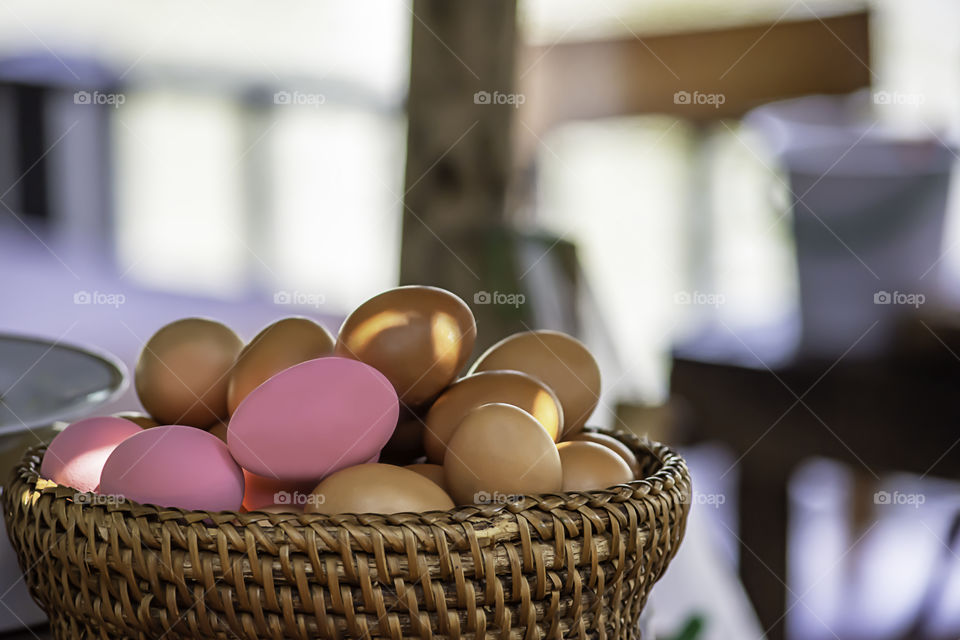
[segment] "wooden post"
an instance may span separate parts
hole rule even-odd
[[[506,198],[511,162],[511,122],[515,113],[514,66],[516,42],[516,0],[415,0],[413,7],[410,85],[408,104],[408,132],[400,278],[402,284],[427,284],[445,287],[463,297],[473,308],[482,329],[478,347],[524,326],[526,310],[507,305],[473,304],[483,292],[518,292],[520,274],[514,258],[516,237],[510,232]]]

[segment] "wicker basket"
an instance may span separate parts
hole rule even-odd
[[[640,638],[637,622],[649,591],[675,554],[683,534],[689,506],[690,484],[684,460],[667,448],[626,433],[614,433],[640,456],[643,479],[602,491],[527,496],[518,504],[459,507],[449,513],[344,516],[186,511],[127,502],[98,505],[98,498],[37,478],[44,447],[28,450],[3,495],[5,521],[32,595],[49,614],[56,639],[81,638],[504,638]]]

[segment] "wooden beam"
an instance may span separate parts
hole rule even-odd
[[[416,0],[413,6],[411,68],[408,107],[408,132],[400,278],[402,284],[427,284],[446,287],[472,304],[477,293],[485,291],[517,292],[519,276],[515,257],[515,238],[510,229],[506,200],[511,163],[511,123],[517,108],[508,103],[496,104],[498,96],[513,96],[516,37],[516,4],[514,0]],[[505,305],[482,305],[473,308],[483,329],[480,345],[523,326],[525,310]]]
[[[860,11],[852,13],[784,20],[773,23],[627,37],[622,39],[563,43],[522,49],[522,66],[536,60],[535,72],[527,74],[521,90],[528,96],[520,117],[538,133],[564,121],[646,113],[661,113],[692,120],[711,120],[740,117],[749,109],[770,101],[814,93],[845,93],[870,85],[868,12]],[[724,95],[722,104],[674,102],[674,94],[681,92]]]

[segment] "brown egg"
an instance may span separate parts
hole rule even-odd
[[[410,464],[424,455],[424,435],[423,418],[418,416],[405,407],[401,407],[398,423],[393,434],[380,453],[380,461],[401,466]]]
[[[140,355],[135,370],[135,388],[142,405],[159,423],[167,425],[187,425],[204,428],[227,416],[226,399],[229,373],[242,346],[240,338],[230,329],[221,323],[201,318],[187,318],[166,325],[150,338]]]
[[[471,372],[498,370],[513,370],[525,372],[542,381],[555,392],[563,408],[564,424],[561,440],[580,431],[598,404],[601,386],[601,380],[599,368],[593,356],[582,343],[568,335],[553,331],[530,331],[512,335],[489,348],[474,364]]]
[[[421,512],[452,509],[454,505],[447,493],[432,481],[414,471],[389,464],[372,463],[348,467],[334,473],[321,481],[314,489],[305,507],[305,512],[329,514],[352,513],[356,514],[369,513],[387,514],[405,512]]]
[[[446,489],[444,471],[443,465],[424,463],[407,465],[405,468],[424,476],[445,490]]]
[[[220,421],[215,424],[207,429],[208,432],[214,435],[220,439],[225,443],[227,442],[227,430],[228,426],[226,422]]]
[[[630,468],[634,478],[638,478],[640,471],[640,466],[635,454],[628,446],[619,440],[611,436],[604,434],[592,432],[581,432],[573,435],[568,439],[571,441],[582,441],[593,442],[607,447],[619,455],[627,464]]]
[[[556,440],[563,424],[563,411],[559,401],[552,391],[539,381],[526,374],[514,371],[491,371],[468,376],[458,381],[441,394],[426,415],[425,422],[424,444],[429,461],[439,464],[443,462],[447,443],[465,416],[472,410],[482,405],[493,403],[504,403],[519,407],[537,419],[552,440]]]
[[[113,414],[113,417],[122,418],[132,422],[144,429],[148,429],[153,427],[160,426],[158,422],[145,414],[138,412],[121,412]]]
[[[305,361],[332,354],[334,345],[334,338],[324,327],[305,317],[288,317],[277,321],[264,328],[242,349],[230,374],[227,395],[227,407],[231,415],[243,399],[255,388],[280,371]]]
[[[420,405],[433,398],[452,382],[463,368],[472,351],[476,335],[476,324],[471,310],[460,298],[445,290],[433,287],[409,286],[389,290],[369,299],[352,312],[342,325],[335,348],[336,354],[362,361],[383,373],[393,384],[402,403],[412,406]]]
[[[560,442],[557,446],[562,467],[563,481],[563,491],[589,491],[602,489],[615,485],[629,482],[634,479],[634,475],[625,461],[611,449],[593,442],[580,441]]]
[[[513,405],[496,403],[484,405],[473,410],[465,417],[450,439],[444,465],[446,486],[457,504],[498,504],[512,501],[522,494],[559,492],[562,488],[563,476],[557,447],[548,433],[532,415]]]

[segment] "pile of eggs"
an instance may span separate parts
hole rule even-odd
[[[476,325],[471,309],[458,297],[442,289],[417,286],[391,289],[366,301],[349,315],[336,338],[316,322],[304,317],[286,317],[266,327],[246,345],[229,327],[209,319],[187,318],[162,327],[144,346],[135,370],[135,388],[146,414],[126,413],[80,420],[66,427],[48,446],[41,465],[41,476],[56,483],[104,496],[190,510],[337,513],[388,513],[444,510],[459,505],[505,502],[526,494],[599,489],[633,480],[639,470],[631,449],[612,437],[582,431],[598,402],[601,376],[596,362],[584,345],[568,335],[550,331],[529,331],[510,336],[490,348],[459,378],[475,345]]]

